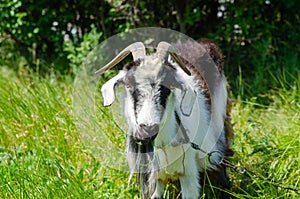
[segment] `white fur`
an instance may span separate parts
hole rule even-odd
[[[174,123],[175,119],[174,108],[175,110],[175,96],[171,93],[169,97],[168,98],[168,102],[166,106],[165,112],[161,120],[160,126],[160,130],[155,141],[155,145],[158,149],[159,148],[169,145],[175,140],[173,140],[176,136],[177,130],[176,132],[177,126],[176,128],[176,123]]]
[[[198,172],[203,170],[203,168],[199,168],[198,160],[203,158],[202,152],[197,151],[191,147],[190,143],[184,143],[173,146],[173,143],[181,143],[175,140],[178,127],[176,125],[174,110],[178,113],[183,126],[186,130],[190,141],[200,145],[203,141],[202,135],[205,135],[209,126],[209,114],[206,107],[201,92],[194,85],[193,77],[187,75],[181,71],[179,71],[178,76],[184,83],[185,92],[179,89],[175,89],[175,94],[169,96],[165,112],[161,122],[161,128],[157,138],[155,139],[156,152],[160,168],[158,176],[158,181],[155,193],[153,194],[152,198],[162,195],[161,191],[168,181],[169,178],[174,180],[179,179],[182,191],[182,198],[199,198],[200,188]],[[185,117],[186,113],[182,113],[186,108],[190,115]]]
[[[160,119],[159,114],[157,114],[156,110],[154,107],[155,105],[152,100],[148,98],[149,99],[145,99],[145,100],[142,107],[137,116],[137,123],[138,125],[142,124],[149,125],[158,124],[160,123]]]
[[[122,70],[121,70],[118,75],[117,75],[108,81],[102,86],[101,90],[103,98],[103,105],[105,106],[109,106],[114,102],[115,98],[115,87],[116,83],[126,75],[126,72]]]

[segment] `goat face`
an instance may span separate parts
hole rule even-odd
[[[125,85],[124,113],[129,128],[129,132],[136,141],[147,142],[153,141],[159,132],[160,122],[166,107],[166,102],[172,89],[177,88],[182,88],[182,78],[176,71],[174,64],[170,64],[167,59],[169,54],[168,50],[162,57],[161,53],[161,49],[158,47],[157,53],[152,55],[145,55],[124,66],[123,70],[116,76],[102,86],[102,93],[105,105],[109,105],[113,102],[114,96],[114,88],[119,82]]]

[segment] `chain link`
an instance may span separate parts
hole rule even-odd
[[[267,181],[274,186],[279,188],[283,188],[284,189],[293,191],[297,193],[297,194],[299,193],[299,189],[288,186],[282,185],[282,183],[279,183],[271,179],[272,178],[264,177],[262,176],[253,171],[246,168],[242,166],[238,166],[232,163],[226,159],[224,158],[222,158],[221,164],[230,168],[231,168],[238,173],[245,175],[246,175],[251,178],[255,178],[259,179],[263,181]]]
[[[208,153],[204,150],[199,147],[200,146],[196,144],[191,142],[191,146],[195,149],[207,154],[208,156],[208,161],[212,164],[218,165],[222,165],[228,167],[232,169],[236,172],[243,175],[247,176],[251,178],[255,178],[260,180],[263,181],[267,181],[274,186],[280,188],[293,191],[298,194],[299,193],[299,189],[293,187],[282,185],[284,184],[275,181],[270,178],[264,177],[251,170],[250,170],[243,166],[233,164],[228,160],[225,157],[221,152],[217,150],[212,152]],[[213,154],[218,154],[221,156],[221,160],[218,162],[214,161],[213,162],[211,158]]]

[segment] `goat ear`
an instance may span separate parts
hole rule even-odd
[[[118,75],[117,75],[108,81],[101,87],[101,91],[103,99],[103,105],[105,106],[109,106],[114,102],[115,98],[115,89],[116,85],[117,85],[122,82],[123,78],[125,77],[126,73],[125,71],[121,70]]]
[[[181,72],[179,68],[175,77],[176,81],[182,86],[179,87],[182,92],[181,93],[180,106],[180,110],[183,115],[187,117],[191,115],[196,99],[196,94],[194,90],[192,88],[194,87],[190,84],[192,84],[192,81],[190,81],[191,77],[182,70]]]

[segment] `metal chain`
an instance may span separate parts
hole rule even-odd
[[[191,146],[195,149],[205,153],[209,156],[208,157],[209,162],[214,164],[221,165],[228,167],[232,169],[236,172],[243,175],[247,176],[251,178],[256,178],[261,180],[262,181],[267,181],[272,185],[279,188],[283,188],[284,189],[293,191],[298,194],[299,193],[299,189],[293,187],[282,185],[284,184],[275,181],[270,178],[264,177],[251,170],[250,170],[243,166],[233,164],[228,160],[225,157],[220,151],[213,151],[209,153],[205,152],[206,151],[202,149],[196,144],[191,142]],[[211,160],[211,156],[215,153],[220,154],[221,156],[221,160],[218,162],[214,162]]]
[[[245,175],[251,178],[256,178],[261,180],[262,181],[267,181],[274,186],[279,188],[283,188],[284,189],[293,191],[298,194],[299,193],[299,189],[293,187],[282,185],[284,184],[275,181],[270,178],[266,177],[264,177],[251,170],[248,169],[242,166],[239,166],[235,165],[226,159],[224,157],[221,162],[221,164],[230,168],[231,168],[238,173]]]

